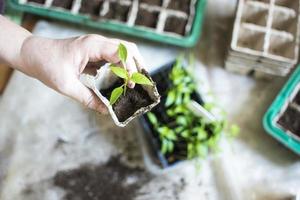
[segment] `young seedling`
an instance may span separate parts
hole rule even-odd
[[[118,56],[121,61],[121,65],[122,63],[123,67],[115,64],[111,64],[110,68],[113,73],[117,76],[123,79],[124,79],[124,83],[120,86],[114,89],[111,94],[110,99],[110,104],[112,105],[120,98],[122,94],[125,95],[126,93],[128,82],[131,81],[137,84],[146,85],[153,85],[153,83],[144,75],[138,72],[136,72],[131,75],[130,76],[127,70],[126,70],[127,50],[125,46],[121,43],[120,42],[118,49]]]
[[[174,152],[176,148],[180,144],[185,144],[186,148],[185,150],[187,159],[200,158],[204,158],[210,150],[217,151],[218,149],[218,143],[224,131],[229,136],[235,137],[239,131],[239,127],[235,125],[229,127],[225,117],[219,120],[217,120],[210,114],[212,110],[218,108],[217,104],[207,103],[203,105],[201,115],[195,114],[194,110],[190,108],[190,104],[195,101],[191,97],[196,90],[196,86],[190,73],[185,69],[183,69],[183,61],[180,56],[173,67],[169,77],[172,83],[172,87],[169,89],[164,106],[168,117],[173,120],[172,125],[161,123],[158,119],[159,114],[147,113],[147,117],[155,130],[159,140],[160,140],[161,153],[167,155],[175,154],[179,152]],[[225,129],[230,129],[226,131]]]

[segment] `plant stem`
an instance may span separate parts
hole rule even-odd
[[[123,92],[124,90],[124,96],[125,96],[127,88],[127,78],[125,81],[125,84],[123,85],[124,89]]]

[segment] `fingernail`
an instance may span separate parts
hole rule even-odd
[[[134,88],[135,84],[131,81],[129,82],[128,83],[128,87],[130,88]]]

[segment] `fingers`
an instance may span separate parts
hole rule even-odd
[[[128,57],[126,63],[126,69],[128,72],[129,76],[130,76],[135,72],[137,72],[137,69],[136,64],[133,57]],[[135,87],[135,83],[131,81],[128,82],[128,86],[129,88],[133,88]]]
[[[120,59],[118,55],[118,48],[121,43],[125,45],[127,50],[127,59],[125,65],[127,71],[131,76],[135,72],[142,70],[140,69],[145,69],[145,64],[144,60],[139,51],[136,45],[133,43],[117,39],[106,38],[99,35],[92,34],[80,37],[79,40],[84,41],[85,45],[86,52],[88,52],[89,61],[96,62],[104,59],[108,62],[116,64],[116,63],[120,63]],[[133,88],[135,84],[131,80],[128,84],[129,87]]]
[[[62,93],[64,93],[68,96],[81,103],[85,106],[96,111],[101,113],[104,114],[108,113],[106,106],[101,101],[92,91],[85,86],[78,80],[76,78],[71,85],[63,89]]]
[[[137,67],[138,71],[141,71],[143,69],[147,69],[146,66],[144,59],[140,53],[140,51],[139,51],[137,46],[135,44],[131,47],[131,51],[133,52],[133,57]]]
[[[130,76],[134,73],[141,70],[141,69],[145,68],[144,61],[136,45],[133,43],[116,39],[108,39],[108,43],[110,43],[115,50],[115,54],[112,55],[116,57],[117,57],[117,58],[113,58],[117,60],[118,57],[118,49],[120,43],[124,44],[127,50],[127,59],[125,64],[126,69],[128,72]],[[128,83],[128,87],[133,88],[134,88],[135,84],[134,82],[130,81]]]

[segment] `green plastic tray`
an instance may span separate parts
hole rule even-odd
[[[300,155],[300,142],[295,139],[291,136],[289,135],[283,130],[276,125],[275,119],[276,115],[280,112],[282,108],[296,87],[300,82],[300,66],[298,66],[298,67],[292,75],[288,81],[277,96],[276,98],[269,108],[265,115],[263,119],[263,124],[266,131],[271,135],[290,149],[299,155]]]
[[[99,29],[112,31],[121,33],[137,37],[155,41],[174,45],[184,47],[190,47],[194,46],[197,42],[201,34],[202,26],[206,4],[206,0],[199,0],[196,5],[195,17],[193,22],[191,31],[187,36],[179,37],[174,36],[166,34],[161,34],[146,28],[135,26],[131,27],[124,24],[119,23],[110,21],[100,21],[94,20],[90,17],[86,15],[78,14],[73,14],[70,12],[62,10],[64,9],[45,8],[33,5],[24,4],[20,4],[17,0],[8,0],[8,5],[13,9],[39,15],[53,18],[71,22]]]

